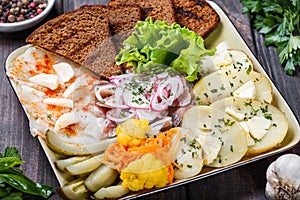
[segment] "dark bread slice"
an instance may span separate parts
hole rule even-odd
[[[137,21],[142,20],[142,9],[140,6],[136,5],[120,5],[112,7],[111,6],[97,5],[89,5],[81,7],[84,8],[89,8],[98,9],[98,14],[109,20],[110,25],[112,30],[112,35],[132,29],[135,25]]]
[[[173,0],[173,4],[175,8],[176,18],[177,22],[181,25],[186,27],[194,31],[201,36],[205,38],[212,31],[216,28],[220,20],[219,16],[215,10],[205,1],[207,0]]]
[[[134,27],[136,22],[142,18],[141,8],[137,6],[125,6],[113,8],[104,6],[85,6],[78,9],[62,15],[46,23],[31,34],[26,40],[26,42],[35,44],[43,48],[66,57],[67,58],[89,69],[104,78],[107,78],[113,75],[121,74],[123,72],[122,67],[115,64],[115,58],[116,52],[115,47],[111,39],[112,33],[111,35],[110,23],[115,34],[124,31],[126,32]],[[125,38],[124,34],[121,34],[116,38],[120,40]]]
[[[111,36],[108,20],[98,15],[98,9],[91,9],[81,8],[76,10],[69,12],[59,16],[54,19],[47,22],[43,25],[34,31],[31,35],[26,38],[26,42],[35,44],[49,50],[62,55],[80,64],[84,61],[91,49],[98,45],[107,38]]]
[[[171,24],[176,22],[176,19],[173,4],[171,0],[111,0],[108,5],[111,6],[125,5],[132,4],[130,5],[136,4],[140,6],[143,10],[144,18],[151,16],[154,20],[160,20],[167,21],[167,23],[171,25]]]
[[[113,35],[112,39],[115,44],[117,52],[121,48],[122,44],[123,41],[132,33],[133,29],[137,22],[138,21],[143,19],[142,13],[142,9],[140,6],[136,5],[121,5],[113,7],[100,5],[94,5],[92,6],[84,6],[86,7],[90,7],[99,9],[99,10],[98,14],[108,19],[111,28],[112,34]]]

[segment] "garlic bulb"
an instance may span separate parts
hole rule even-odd
[[[266,173],[267,179],[266,189],[265,193],[268,199],[277,200],[300,200],[300,156],[293,154],[287,154],[282,156],[281,156],[269,166]]]

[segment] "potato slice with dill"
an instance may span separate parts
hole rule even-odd
[[[273,99],[272,94],[272,88],[269,80],[263,75],[259,73],[252,70],[252,68],[247,69],[233,69],[219,70],[212,73],[204,77],[194,85],[193,92],[195,95],[196,103],[200,105],[209,105],[214,102],[223,98],[235,96],[239,93],[234,91],[238,90],[240,94],[242,90],[243,94],[248,93],[252,93],[248,95],[248,96],[258,100],[267,102],[271,103]],[[252,82],[253,80],[254,84],[248,84]],[[253,89],[255,93],[253,95]],[[246,84],[243,88],[242,86]]]
[[[249,133],[254,140],[255,144],[248,147],[247,155],[254,155],[268,151],[276,147],[282,143],[287,133],[288,127],[288,123],[287,118],[284,113],[274,106],[257,100],[237,98],[235,97],[230,97],[218,101],[212,104],[213,109],[217,109],[225,111],[231,110],[230,115],[238,121],[243,124],[243,131]],[[244,115],[244,118],[236,117],[240,114]],[[247,126],[245,129],[245,125]]]

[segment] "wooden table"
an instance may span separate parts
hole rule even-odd
[[[27,161],[22,166],[23,171],[32,179],[39,182],[53,186],[55,188],[59,187],[58,183],[43,151],[37,139],[33,138],[30,133],[27,119],[6,77],[4,70],[5,61],[10,52],[19,47],[25,44],[25,39],[35,28],[17,33],[6,34],[0,33],[0,65],[1,63],[0,73],[0,152],[3,152],[6,146],[14,146],[18,148],[23,160]],[[178,187],[150,195],[140,199],[265,199],[264,190],[266,182],[265,173],[269,164],[280,155],[276,155],[247,165],[242,167],[236,168],[223,173]],[[238,0],[215,0],[229,17],[258,59],[266,71],[290,106],[298,119],[300,119],[300,108],[299,104],[300,90],[300,69],[297,69],[295,76],[289,76],[284,73],[282,67],[279,63],[277,54],[275,48],[271,47],[266,48],[264,44],[264,38],[251,28],[248,17],[241,13],[242,7]],[[96,3],[102,1],[90,0],[56,0],[56,4],[48,20],[64,12],[72,10],[79,7],[84,4]],[[295,153],[300,154],[300,144],[288,151]],[[60,199],[59,195],[55,194],[49,199]]]

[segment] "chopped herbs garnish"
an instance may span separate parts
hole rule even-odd
[[[225,126],[233,126],[235,122],[236,121],[230,121],[232,120],[228,119],[224,121]]]
[[[256,116],[259,110],[260,109],[254,110],[256,109],[251,109],[250,111],[250,115],[255,116]]]
[[[222,160],[221,155],[218,155],[218,162],[221,163],[222,163]]]
[[[249,75],[251,73],[252,69],[252,65],[249,65],[246,71],[247,74]]]
[[[264,117],[267,119],[272,120],[272,114],[266,113],[265,112]]]
[[[186,143],[186,138],[184,137],[179,140],[182,141],[185,143]]]
[[[196,141],[197,143],[196,139],[192,139],[194,140],[189,141],[189,146],[194,147],[192,148],[197,148],[196,145]]]
[[[264,106],[266,107],[260,107],[260,108],[262,112],[263,113],[267,113],[268,111],[268,105]]]
[[[255,142],[256,143],[261,141],[261,139],[253,138],[253,139]]]
[[[209,91],[212,93],[217,93],[218,90],[217,89],[213,89]]]
[[[237,62],[237,64],[242,66],[243,64],[241,62]]]
[[[125,117],[126,116],[125,112],[120,112],[120,116]]]
[[[183,154],[187,154],[186,153],[184,149],[181,149],[181,153]]]
[[[226,90],[225,86],[224,85],[223,83],[220,88],[222,90]]]
[[[219,138],[218,138],[221,143],[222,147],[224,144],[224,142],[220,136]]]
[[[252,107],[252,101],[249,101],[244,103],[245,106],[248,106]]]
[[[214,125],[215,128],[222,128],[222,126],[217,124],[218,125]]]

